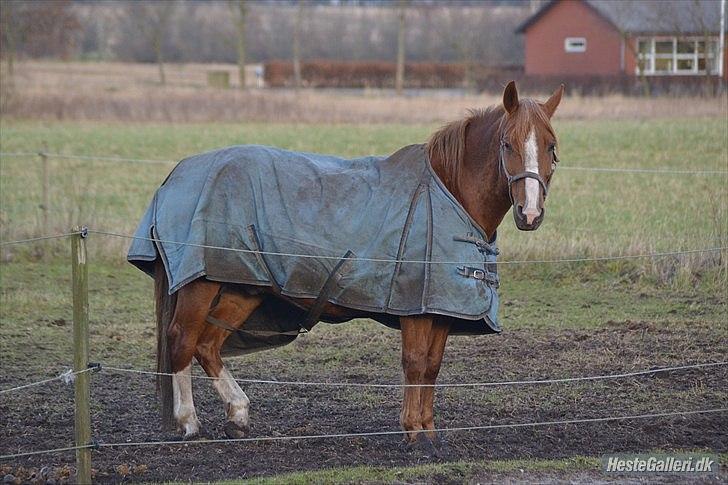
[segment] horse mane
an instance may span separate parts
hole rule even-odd
[[[468,126],[475,122],[493,123],[502,117],[504,110],[502,106],[493,106],[483,109],[468,109],[468,114],[465,118],[448,123],[431,135],[427,142],[426,147],[430,161],[436,159],[441,161],[446,183],[456,180],[459,170],[465,158],[466,133]]]
[[[493,106],[483,109],[470,109],[466,118],[448,123],[431,135],[426,146],[430,161],[435,159],[441,162],[446,184],[458,179],[458,172],[464,161],[466,146],[466,131],[471,124],[478,123],[489,125],[498,123],[497,136],[506,136],[516,148],[522,146],[528,135],[528,131],[533,124],[537,123],[545,127],[552,136],[556,139],[555,133],[551,125],[550,120],[538,102],[532,99],[525,98],[520,101],[519,107],[511,116],[503,116],[506,110],[500,105]]]

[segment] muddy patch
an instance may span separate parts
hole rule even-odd
[[[612,322],[596,330],[544,330],[512,331],[498,337],[455,337],[449,342],[440,382],[489,381],[594,375],[689,363],[724,360],[725,346],[709,326],[672,324],[662,328],[649,322]],[[437,426],[444,428],[642,414],[725,407],[728,397],[728,367],[717,367],[617,380],[531,386],[438,389],[436,404]],[[215,443],[103,448],[92,453],[97,482],[216,480],[281,474],[287,472],[359,465],[400,466],[434,461],[425,450],[402,447],[399,436],[384,436],[221,444]],[[556,458],[632,451],[694,449],[728,452],[728,414],[705,414],[637,420],[454,432],[442,435],[447,444],[446,461],[508,459]],[[397,430],[401,390],[251,384],[243,386],[251,400],[252,437],[263,437]],[[285,350],[230,361],[235,377],[281,377],[325,381],[399,382],[399,340],[396,331],[350,334],[344,329],[322,339],[299,342]],[[73,434],[73,388],[58,381],[22,392],[0,395],[0,454],[72,446]],[[151,442],[174,437],[160,430],[154,381],[152,377],[102,372],[92,376],[92,410],[93,438],[102,443]],[[72,477],[73,452],[14,459],[3,463],[1,472],[19,482],[45,483],[49,478],[61,483]],[[223,438],[223,407],[209,382],[195,381],[194,393],[199,416],[209,438]],[[10,371],[3,379],[3,388],[13,384]]]

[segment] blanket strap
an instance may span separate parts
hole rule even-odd
[[[242,328],[236,329],[223,320],[219,319],[208,314],[205,320],[206,322],[218,327],[222,328],[232,333],[236,333],[242,336],[263,337],[274,337],[280,335],[290,335],[295,336],[300,334],[300,330],[280,331],[275,331],[257,330],[253,331]]]
[[[205,320],[208,323],[223,329],[231,333],[236,333],[242,336],[263,337],[273,337],[279,335],[297,335],[301,333],[301,329],[286,331],[249,330],[242,328],[236,328],[232,326],[224,320],[215,317],[211,315],[212,310],[218,305],[222,296],[225,286],[221,284],[220,288],[210,304],[210,308],[206,317]]]
[[[494,243],[490,243],[483,239],[476,237],[471,234],[464,236],[453,236],[454,241],[471,243],[475,245],[481,253],[486,253],[498,255],[500,251]]]
[[[219,291],[212,300],[208,314],[204,320],[208,323],[233,333],[243,336],[262,337],[271,337],[279,335],[290,335],[294,336],[309,331],[318,322],[329,297],[342,277],[342,274],[352,262],[353,252],[349,249],[333,268],[321,289],[316,299],[306,315],[300,329],[284,331],[248,330],[233,327],[227,322],[211,315],[212,310],[219,304],[225,286],[221,285]],[[252,224],[248,229],[253,243],[260,252],[260,246]],[[270,278],[274,292],[280,294],[280,288],[270,274]],[[268,268],[260,253],[256,253],[262,266],[269,272]]]
[[[318,295],[314,303],[308,312],[302,326],[305,330],[310,330],[318,322],[324,307],[327,302],[330,295],[342,277],[342,273],[351,263],[351,259],[354,255],[353,251],[348,250],[342,258],[337,263],[329,275]]]
[[[498,288],[499,286],[499,278],[497,274],[478,268],[467,266],[457,266],[457,272],[462,276],[472,278],[478,280],[484,281],[491,286]]]

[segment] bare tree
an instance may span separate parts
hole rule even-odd
[[[294,78],[294,82],[296,90],[300,88],[302,83],[301,76],[300,44],[301,28],[304,6],[303,0],[298,0],[298,7],[295,21],[293,39],[293,58]]]
[[[696,35],[701,37],[704,64],[705,94],[712,95],[716,86],[713,79],[713,70],[717,67],[718,55],[715,43],[715,34],[719,27],[718,22],[720,11],[720,3],[708,0],[692,0],[688,2],[667,2],[658,9],[653,10],[652,21],[658,30],[674,33],[677,38],[677,48],[679,54],[681,48],[688,48],[690,52],[701,48],[693,43]],[[697,71],[701,70],[699,64],[691,67]],[[683,69],[678,65],[673,68]]]
[[[436,2],[429,0],[407,3],[405,39],[406,61],[456,62],[464,56],[454,48],[452,39],[457,36],[471,36],[478,39],[472,55],[475,64],[520,62],[522,57],[521,38],[512,31],[528,14],[528,2],[512,2],[495,4],[491,2]],[[390,60],[394,71],[397,57],[398,1],[384,2],[363,1],[329,2],[303,0],[303,18],[299,33],[301,63],[309,59]],[[76,15],[84,28],[69,38],[71,47],[78,47],[85,56],[119,60],[156,63],[156,58],[151,37],[139,24],[154,24],[143,5],[152,2],[139,0],[99,1],[68,1],[69,12]],[[163,43],[163,59],[166,72],[170,62],[218,62],[237,63],[237,21],[239,17],[238,0],[176,1]],[[275,2],[266,0],[258,2],[246,2],[245,41],[245,58],[248,63],[277,59],[291,59],[297,2]],[[54,52],[33,48],[22,39],[17,46],[17,56],[44,57],[55,56]],[[17,2],[24,9],[42,5],[41,0]],[[452,15],[468,21],[467,26],[449,23]],[[51,32],[51,24],[38,19],[45,32]],[[47,0],[52,5],[62,5],[61,0]],[[1,7],[4,11],[9,0],[0,0]],[[5,40],[0,49],[8,47]],[[476,32],[462,32],[470,28]]]
[[[231,0],[230,6],[234,12],[237,36],[237,58],[240,88],[241,89],[246,89],[246,75],[245,71],[246,55],[246,32],[247,8],[247,4],[246,0]]]
[[[0,46],[7,63],[7,68],[8,82],[12,84],[14,77],[14,64],[17,53],[16,48],[19,34],[16,10],[16,2],[10,1],[4,3],[3,8],[0,8],[0,31],[2,35],[2,39]]]
[[[651,93],[651,89],[649,80],[646,74],[646,57],[639,52],[636,39],[631,36],[630,33],[620,29],[620,37],[621,35],[623,45],[627,48],[635,59],[636,63],[637,71],[639,82],[642,87],[643,95],[649,97]]]
[[[646,57],[639,51],[638,40],[628,31],[621,26],[627,24],[626,20],[631,16],[635,14],[636,9],[644,7],[633,0],[623,0],[625,1],[615,3],[615,8],[614,13],[616,17],[616,24],[624,47],[628,50],[635,59],[638,77],[644,96],[648,97],[651,93],[651,88],[648,76],[646,74]]]
[[[395,81],[395,87],[397,94],[402,94],[403,90],[404,82],[405,58],[405,16],[408,0],[399,0],[398,13],[398,21],[397,56],[396,76]]]
[[[476,9],[450,9],[441,23],[444,33],[441,41],[448,46],[452,52],[452,57],[461,63],[464,69],[463,76],[463,87],[467,89],[474,89],[485,73],[479,69],[480,66],[515,65],[519,64],[521,58],[515,54],[520,51],[516,45],[510,45],[506,40],[515,21],[501,16],[498,23],[493,23],[494,9],[490,6],[486,6]],[[482,28],[486,24],[489,28]]]
[[[151,44],[154,54],[154,59],[158,66],[160,84],[166,85],[166,76],[164,66],[164,51],[165,41],[169,31],[170,21],[176,5],[173,0],[159,2],[137,2],[132,5],[131,16],[134,19],[138,29],[144,37],[145,41]]]
[[[74,45],[75,37],[81,27],[69,0],[23,2],[16,0],[3,0],[0,6],[0,52],[6,58],[8,75],[12,79],[15,61],[19,55],[26,55],[36,57],[69,57]]]
[[[720,83],[721,77],[720,64],[722,58],[720,45],[714,44],[716,27],[720,28],[723,27],[719,22],[716,26],[715,18],[720,18],[722,6],[718,2],[704,5],[701,0],[694,0],[692,4],[687,8],[693,25],[693,30],[701,35],[702,39],[704,60],[705,78],[704,88],[707,95],[712,95],[716,94],[715,90]],[[716,76],[718,83],[712,82]],[[676,27],[676,32],[681,33]],[[699,64],[696,69],[700,70]],[[712,52],[712,63],[711,60],[711,50]],[[714,11],[710,10],[714,7]]]

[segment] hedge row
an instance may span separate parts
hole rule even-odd
[[[396,64],[391,62],[367,61],[345,61],[314,60],[301,62],[302,87],[363,88],[391,88],[395,86]],[[464,87],[466,83],[466,71],[465,64],[449,63],[406,63],[405,68],[405,88],[455,88]],[[264,64],[266,85],[270,87],[290,87],[294,85],[293,63],[289,61],[270,61]]]

